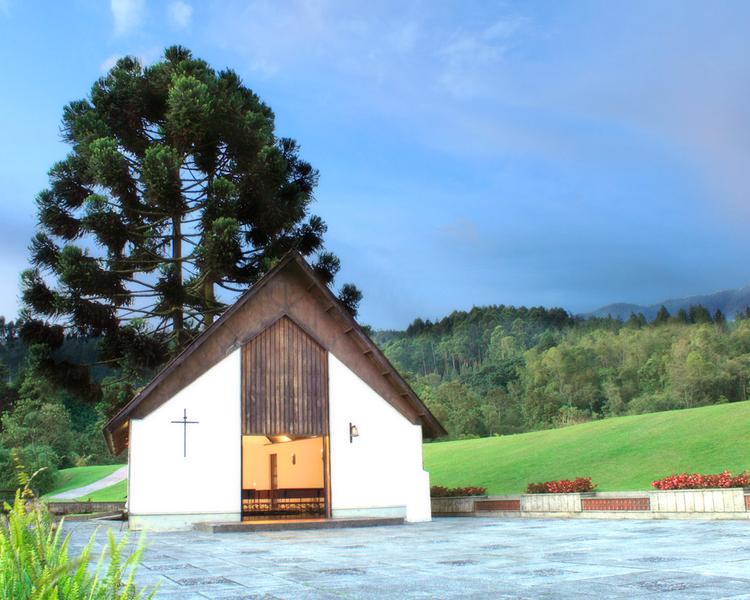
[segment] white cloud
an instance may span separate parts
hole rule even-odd
[[[115,34],[122,35],[128,33],[136,29],[142,22],[145,10],[145,0],[110,0],[110,6],[114,20]]]
[[[116,53],[111,55],[104,59],[100,65],[100,70],[105,73],[115,66],[116,62],[121,58],[127,55],[133,57],[135,57],[142,66],[150,65],[160,59],[161,55],[161,48],[157,46],[144,49],[137,53]]]
[[[183,29],[187,28],[190,24],[193,12],[193,7],[181,0],[175,0],[168,5],[168,15],[171,22],[176,28]]]
[[[525,23],[524,19],[510,15],[498,19],[487,27],[454,33],[436,51],[440,68],[438,79],[447,91],[455,97],[466,98],[486,94],[492,94],[493,78],[487,74],[501,69],[506,53],[515,45]]]
[[[100,65],[100,70],[105,73],[109,71],[110,69],[114,67],[117,61],[121,56],[116,54],[115,54],[106,58]]]

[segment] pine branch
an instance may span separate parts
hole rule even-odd
[[[242,289],[236,288],[230,286],[225,283],[219,281],[215,283],[225,290],[241,293],[245,293],[246,289]]]

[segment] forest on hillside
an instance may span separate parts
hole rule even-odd
[[[699,305],[671,316],[664,307],[650,323],[641,315],[632,315],[627,321],[611,318],[575,318],[562,309],[491,306],[453,313],[435,323],[417,319],[404,331],[384,331],[376,333],[376,340],[453,437],[507,434],[568,425],[608,417],[747,400],[750,371],[750,321],[747,311],[729,322],[719,310],[713,315]]]

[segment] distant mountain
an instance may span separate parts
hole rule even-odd
[[[664,305],[671,314],[675,314],[681,307],[687,310],[690,305],[702,305],[713,314],[719,308],[728,318],[733,319],[737,313],[743,312],[750,304],[750,285],[739,289],[727,290],[705,295],[699,295],[682,298],[667,300],[650,305],[643,305],[624,303],[616,303],[605,306],[585,314],[586,317],[606,317],[607,315],[627,319],[631,313],[643,313],[647,320],[652,320],[661,306]]]

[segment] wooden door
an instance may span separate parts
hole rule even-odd
[[[277,454],[273,453],[274,454],[270,454],[270,489],[274,490],[278,489],[278,469]]]
[[[278,469],[277,454],[270,454],[270,486],[271,506],[272,510],[276,509],[278,505],[277,497],[278,483]]]

